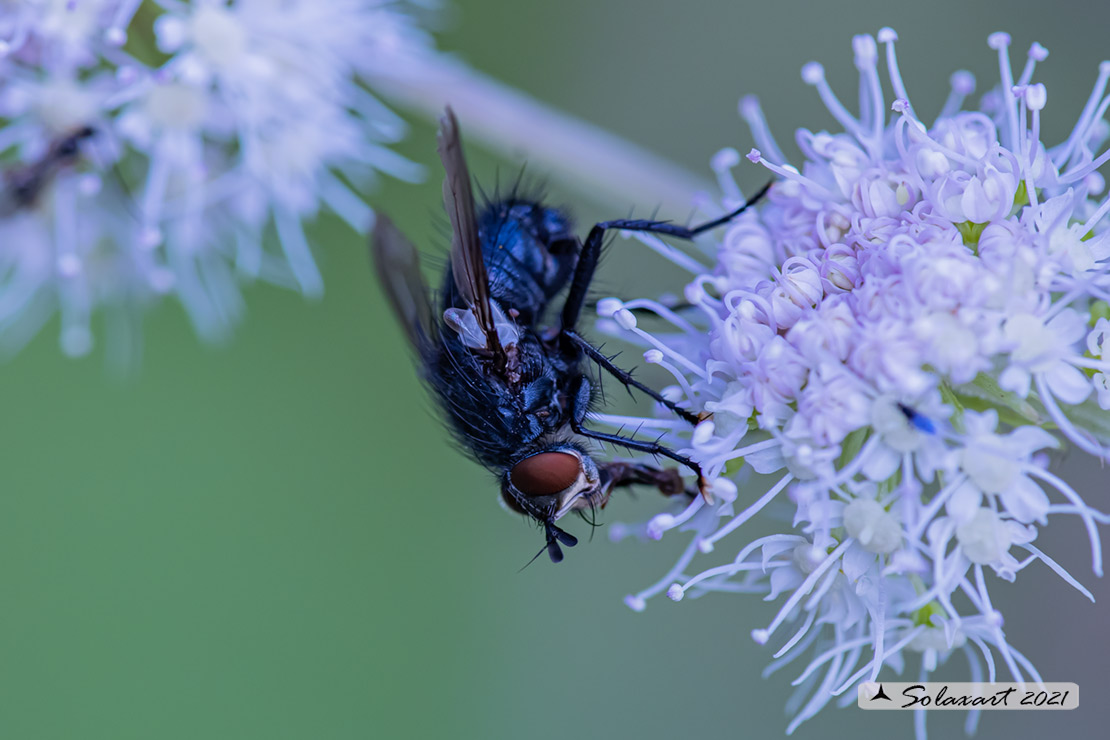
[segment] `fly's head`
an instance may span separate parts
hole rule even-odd
[[[608,490],[596,464],[586,453],[567,443],[552,446],[523,458],[506,471],[502,479],[502,497],[506,505],[512,510],[529,516],[544,527],[546,538],[545,548],[553,562],[561,562],[563,555],[560,544],[572,548],[578,540],[555,524],[569,512],[601,508],[607,500]]]

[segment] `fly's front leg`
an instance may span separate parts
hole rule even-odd
[[[608,221],[596,224],[590,231],[580,253],[562,314],[562,330],[567,331],[575,328],[597,265],[606,230],[637,231],[664,235],[690,240],[704,232],[725,224],[738,216],[765,196],[774,181],[768,183],[750,199],[746,203],[721,217],[693,227],[683,227],[668,222],[632,219]]]
[[[588,429],[584,427],[583,423],[590,399],[591,387],[587,377],[581,376],[578,382],[578,387],[574,395],[570,426],[575,433],[585,437],[609,443],[629,449],[669,458],[685,466],[697,474],[699,491],[709,504],[712,501],[708,483],[699,464],[691,459],[657,442],[647,441]]]

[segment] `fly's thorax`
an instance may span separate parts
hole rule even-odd
[[[504,474],[502,480],[502,498],[508,508],[546,524],[554,523],[568,513],[602,506],[607,492],[596,464],[587,454],[573,445],[567,443],[550,446],[516,461]]]

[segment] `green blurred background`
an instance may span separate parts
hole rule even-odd
[[[498,509],[490,476],[452,450],[419,385],[369,270],[362,240],[328,220],[312,232],[328,290],[318,304],[263,286],[248,290],[248,320],[226,347],[199,346],[177,306],[161,306],[146,321],[144,362],[136,377],[120,380],[105,372],[100,354],[76,363],[62,358],[50,329],[1,370],[3,491],[0,507],[0,738],[322,738],[782,737],[790,671],[760,680],[771,651],[752,644],[748,632],[767,623],[775,609],[753,598],[717,596],[676,605],[657,598],[642,615],[627,610],[621,598],[662,576],[683,543],[681,535],[661,544],[609,544],[604,529],[556,568],[546,561],[516,572],[541,543],[535,530]],[[995,29],[1013,33],[1018,66],[1033,39],[1053,52],[1037,73],[1050,89],[1044,139],[1065,137],[1110,49],[1105,3],[982,2],[894,4],[889,2],[779,3],[477,0],[453,7],[440,44],[492,75],[700,172],[719,146],[752,146],[734,108],[741,93],[758,93],[782,144],[795,128],[835,125],[797,73],[804,62],[819,59],[846,101],[856,99],[850,36],[889,25],[899,30],[901,68],[918,111],[939,110],[951,71],[968,67],[986,88],[995,82],[998,66],[984,39]],[[1041,566],[1024,572],[1017,586],[993,585],[1010,637],[1051,680],[1080,682],[1083,707],[1071,713],[986,714],[979,737],[1104,737],[1110,723],[1107,585],[1091,576],[1086,541],[1077,522],[1060,519],[1039,543],[1102,597],[1094,607]],[[369,197],[420,244],[440,247],[438,177],[422,187],[389,182]],[[803,738],[910,736],[911,714],[863,712],[827,709],[795,734]],[[606,292],[626,296],[680,284],[654,261],[650,282],[626,280],[616,248],[602,275]],[[1061,464],[1091,502],[1108,509],[1106,471],[1074,454]],[[628,203],[585,203],[554,185],[551,198],[572,205],[583,223],[627,213]],[[400,151],[435,168],[433,126],[420,121]],[[657,503],[646,492],[639,501],[615,500],[604,520],[641,518]],[[517,168],[476,150],[471,165],[483,181]],[[955,712],[930,715],[934,738],[957,735],[962,717]],[[741,172],[749,187],[764,178],[754,167]],[[967,675],[959,656],[946,675]]]

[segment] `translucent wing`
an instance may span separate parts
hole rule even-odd
[[[497,330],[495,313],[490,301],[488,278],[478,234],[475,205],[469,172],[462,149],[457,119],[449,106],[440,121],[438,140],[438,151],[446,172],[443,188],[444,204],[452,226],[451,265],[456,289],[471,311],[480,331],[485,337],[485,349],[493,355],[495,364],[505,367],[506,353]]]
[[[370,250],[379,280],[394,312],[400,321],[411,344],[422,355],[431,345],[432,309],[427,287],[422,275],[416,249],[388,218],[378,213],[371,237]]]

